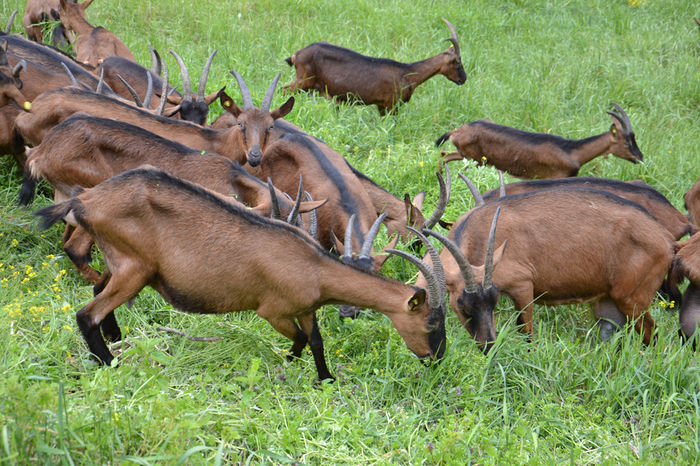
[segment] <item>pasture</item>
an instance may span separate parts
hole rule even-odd
[[[535,339],[531,342],[517,330],[512,302],[502,297],[497,310],[499,334],[495,348],[485,357],[450,309],[446,320],[448,347],[442,363],[425,368],[410,352],[387,318],[368,309],[356,320],[340,319],[334,305],[318,311],[327,360],[338,381],[317,386],[311,354],[289,364],[284,359],[290,343],[251,311],[220,316],[179,314],[151,289],[143,290],[129,310],[125,305],[115,311],[126,338],[115,350],[118,368],[100,367],[90,358],[73,316],[92,296],[92,289],[76,272],[60,247],[61,228],[39,232],[31,212],[52,202],[47,188],[28,211],[15,206],[22,175],[11,156],[0,157],[0,463],[125,464],[383,464],[656,463],[697,464],[700,460],[700,358],[677,339],[678,304],[656,299],[650,310],[659,327],[657,344],[645,348],[636,332],[618,332],[608,343],[597,344],[589,305],[535,306]],[[439,75],[425,82],[394,115],[380,117],[375,106],[337,105],[315,94],[299,94],[287,119],[345,156],[351,164],[398,197],[427,190],[426,211],[431,211],[439,195],[434,173],[440,158],[434,142],[440,135],[469,121],[483,118],[522,129],[580,139],[607,131],[609,103],[620,103],[631,119],[645,162],[636,165],[614,157],[599,157],[583,167],[579,175],[646,181],[683,211],[683,195],[700,176],[700,32],[693,18],[700,16],[697,3],[685,0],[458,1],[377,2],[270,0],[255,2],[98,0],[86,11],[89,22],[115,31],[144,66],[150,63],[147,45],[155,47],[167,61],[172,85],[182,88],[171,49],[182,55],[195,81],[211,51],[217,49],[206,92],[225,86],[239,105],[241,97],[230,68],[244,76],[257,106],[274,74],[281,72],[280,88],[295,76],[283,60],[312,41],[325,40],[370,55],[410,62],[444,51],[450,33],[440,18],[449,18],[458,32],[467,82],[459,87]],[[473,162],[452,162],[453,193],[444,220],[453,221],[474,205],[472,197],[456,175],[463,170],[482,192],[498,185],[496,170]],[[412,284],[416,277],[415,267],[392,257],[382,273]],[[0,4],[2,22],[19,8],[12,32],[20,34],[24,1],[8,0]],[[223,338],[213,342],[195,342],[158,329],[167,326],[192,335]],[[223,111],[217,102],[211,106],[210,120]],[[272,109],[288,98],[278,91]]]

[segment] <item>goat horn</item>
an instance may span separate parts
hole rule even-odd
[[[348,262],[352,262],[352,232],[354,225],[356,214],[352,214],[350,218],[346,227],[345,237],[344,244],[344,253],[342,257],[343,261]]]
[[[426,263],[422,260],[410,254],[400,250],[392,249],[385,249],[385,252],[404,258],[414,264],[423,274],[427,282],[429,294],[429,304],[432,308],[436,308],[440,307],[444,299],[444,295],[442,292],[444,284],[440,282],[433,269]]]
[[[275,90],[281,74],[277,72],[277,74],[268,88],[265,95],[262,103],[260,109],[264,111],[269,111],[272,101]]]
[[[300,174],[299,181],[299,185],[295,203],[286,221],[291,224],[295,224],[296,221],[299,214],[299,210],[302,197],[303,193],[303,181],[302,174]]]
[[[170,49],[170,52],[176,59],[180,68],[181,77],[183,85],[183,100],[191,100],[192,98],[190,79],[188,71],[181,57],[174,51]]]
[[[499,191],[499,197],[505,197],[506,195],[506,189],[504,184],[503,173],[501,170],[498,170],[499,182],[500,186]]]
[[[318,221],[317,214],[314,208],[309,214],[310,220],[309,218],[310,223],[308,232],[313,238],[317,239],[318,233]],[[313,198],[309,192],[305,191],[305,200],[312,202]]]
[[[124,84],[128,91],[131,95],[137,107],[143,107],[143,103],[136,92],[130,84],[119,74],[117,74],[118,79]]]
[[[146,71],[147,77],[147,89],[146,94],[144,98],[144,104],[145,108],[150,109],[150,103],[153,91],[153,79],[152,74],[148,71]]]
[[[484,274],[482,286],[485,289],[492,285],[494,247],[495,241],[495,232],[497,223],[501,208],[499,205],[494,215],[488,239],[486,255],[484,265]]]
[[[241,93],[243,101],[243,111],[254,107],[253,104],[250,92],[245,82],[241,76],[234,70],[230,70],[230,73],[233,74],[237,81],[241,90]]]
[[[435,276],[440,284],[440,288],[438,296],[442,300],[446,294],[446,284],[445,272],[437,250],[428,239],[423,232],[417,230],[409,226],[408,228],[412,230],[425,245],[427,251],[431,257],[432,267]]]
[[[270,215],[272,219],[281,219],[281,213],[279,203],[275,190],[274,186],[270,177],[266,180],[268,181],[268,186],[270,194],[271,204],[271,210]]]
[[[6,52],[9,45],[9,43],[6,39],[0,47],[0,66],[8,66],[9,64],[7,57],[7,53]]]
[[[80,87],[80,86],[75,77],[70,70],[67,65],[63,62],[61,62],[61,64],[68,75],[71,81],[71,83],[72,85]]]
[[[21,59],[15,66],[12,70],[12,74],[15,78],[19,78],[19,73],[24,70],[25,72],[27,68],[27,63],[25,59]]]
[[[438,222],[444,213],[445,209],[450,197],[451,189],[451,179],[449,169],[446,165],[445,168],[445,172],[446,174],[444,180],[440,173],[436,172],[439,185],[440,193],[437,205],[431,217],[426,221],[424,226],[427,228],[433,228]]]
[[[424,229],[424,232],[434,237],[446,247],[455,260],[461,272],[466,291],[472,293],[477,291],[477,284],[472,271],[471,265],[465,255],[456,243],[448,238],[432,230]]]
[[[104,68],[101,68],[100,77],[97,86],[95,90],[95,93],[99,94],[103,92],[104,84]]]
[[[376,237],[379,231],[381,224],[384,220],[388,214],[384,212],[374,221],[362,245],[359,257],[361,259],[371,259],[370,253],[372,252],[373,244]]]
[[[161,96],[160,99],[159,104],[156,110],[156,115],[163,115],[167,99],[168,94],[167,90],[168,86],[168,70],[165,61],[163,61],[162,64],[163,71],[162,78]]]
[[[151,71],[156,75],[161,77],[161,58],[156,49],[149,45],[148,44],[148,48],[150,52],[152,61]]]
[[[442,19],[447,25],[450,30],[452,37],[445,40],[452,42],[450,43],[452,43],[455,50],[455,53],[459,56],[461,56],[458,38],[454,27],[446,18],[442,18]]]
[[[619,105],[615,103],[610,103],[618,112],[612,111],[607,111],[607,113],[617,119],[620,123],[622,127],[624,133],[627,134],[631,133],[632,131],[631,123],[628,116],[624,110]]]
[[[208,76],[212,61],[218,50],[215,49],[209,57],[201,74],[197,92],[196,101],[200,102],[204,102],[204,94],[206,89],[206,85],[208,78]]]
[[[461,172],[459,175],[462,180],[466,183],[474,198],[475,202],[475,206],[480,206],[485,203],[483,198],[481,194],[477,189],[473,183],[464,175]]]
[[[6,26],[5,31],[6,34],[10,34],[11,32],[12,25],[17,14],[18,14],[18,10],[16,8],[11,15],[8,21]]]

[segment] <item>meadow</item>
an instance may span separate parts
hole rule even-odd
[[[535,338],[531,343],[517,330],[512,302],[502,297],[497,310],[499,334],[495,349],[484,356],[450,310],[447,317],[448,352],[441,363],[425,368],[407,348],[387,318],[368,309],[357,320],[341,319],[333,305],[318,311],[328,364],[338,381],[318,385],[311,355],[289,364],[284,357],[291,344],[251,311],[214,317],[178,313],[151,289],[142,290],[131,309],[122,306],[115,312],[126,338],[115,349],[118,367],[101,367],[90,358],[73,314],[92,298],[92,289],[73,268],[60,247],[61,228],[39,231],[31,211],[52,203],[48,187],[27,211],[14,205],[23,175],[10,155],[0,158],[0,464],[95,464],[539,464],[696,464],[700,462],[700,358],[677,340],[678,304],[657,299],[649,309],[658,325],[657,343],[646,348],[636,332],[621,332],[599,345],[589,305],[535,307]],[[605,112],[614,101],[627,110],[645,161],[639,165],[603,156],[584,166],[579,175],[647,181],[683,211],[683,195],[700,176],[700,32],[693,18],[700,17],[698,3],[687,0],[503,0],[332,1],[98,0],[87,10],[88,21],[117,33],[143,65],[151,63],[146,45],[152,45],[167,59],[172,84],[182,88],[170,49],[182,55],[195,81],[211,50],[217,49],[206,91],[223,87],[240,104],[240,94],[229,69],[243,75],[257,104],[277,71],[285,85],[295,76],[283,60],[312,41],[325,40],[366,54],[410,62],[444,51],[449,32],[440,18],[449,18],[459,34],[467,82],[459,87],[439,75],[424,83],[395,115],[381,118],[375,107],[340,105],[311,94],[299,94],[287,119],[340,152],[356,167],[397,196],[426,189],[428,212],[437,200],[436,168],[440,155],[433,142],[444,132],[481,117],[526,130],[582,138],[607,131],[611,120]],[[498,185],[494,169],[471,162],[453,162],[453,193],[444,220],[454,221],[474,204],[456,172],[465,172],[482,191]],[[395,258],[388,261],[383,273],[407,282],[415,280],[416,268]],[[0,4],[2,24],[14,9],[21,10],[12,31],[20,34],[24,2],[7,0]],[[223,338],[215,342],[195,342],[157,329],[164,325],[193,335]],[[211,120],[223,111],[217,102],[211,106]],[[272,108],[287,99],[278,91]]]

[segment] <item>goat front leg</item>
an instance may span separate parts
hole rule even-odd
[[[334,381],[335,379],[331,374],[328,369],[325,358],[322,338],[319,330],[315,312],[311,312],[302,316],[297,319],[299,322],[303,330],[309,337],[309,344],[314,358],[319,380],[327,380]]]
[[[599,328],[599,332],[601,341],[606,341],[618,330],[626,324],[627,320],[624,314],[620,311],[612,300],[608,299],[603,299],[593,305],[594,314],[597,319],[596,322]]]
[[[529,334],[531,340],[534,335],[533,328],[534,289],[531,283],[527,283],[516,287],[512,287],[509,294],[514,303],[515,309],[520,312],[516,323],[521,326],[520,330],[525,333]]]

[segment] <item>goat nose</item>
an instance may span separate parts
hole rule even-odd
[[[262,153],[259,146],[257,145],[256,145],[252,147],[248,153],[247,157],[248,161],[249,164],[254,167],[260,164],[261,162],[262,157]]]

